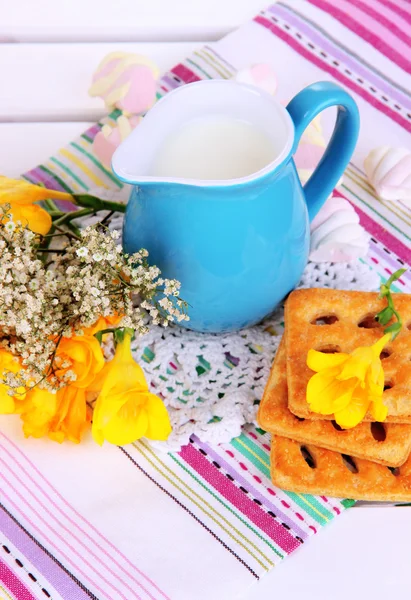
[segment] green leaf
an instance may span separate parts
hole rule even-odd
[[[388,306],[378,313],[377,312],[376,318],[381,325],[386,325],[390,320],[393,316],[393,312],[392,308]]]
[[[99,331],[94,334],[94,336],[98,341],[100,345],[102,344],[103,332],[101,331]]]
[[[398,334],[401,328],[401,323],[397,321],[384,329],[384,333],[395,333],[396,331]]]

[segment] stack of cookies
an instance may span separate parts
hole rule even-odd
[[[385,423],[374,422],[368,413],[362,422],[352,429],[342,430],[333,419],[333,415],[322,415],[310,411],[306,398],[306,390],[309,379],[315,374],[306,365],[308,350],[313,349],[325,352],[351,352],[359,346],[370,346],[383,336],[383,328],[375,319],[375,315],[386,306],[386,301],[379,298],[377,293],[343,291],[324,289],[295,290],[288,298],[285,309],[285,332],[273,364],[269,380],[259,409],[258,420],[261,427],[272,434],[271,457],[271,475],[274,484],[289,491],[376,501],[411,501],[411,295],[401,294],[395,295],[395,305],[403,321],[403,327],[397,338],[388,344],[381,354],[385,378],[383,401],[389,409]]]

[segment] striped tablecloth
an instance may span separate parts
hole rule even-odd
[[[89,439],[79,446],[67,445],[58,446],[46,440],[24,440],[17,417],[2,417],[0,438],[2,463],[0,568],[2,579],[0,597],[21,599],[108,600],[195,600],[233,599],[352,503],[348,501],[284,492],[272,486],[269,477],[269,435],[250,425],[230,444],[212,447],[193,436],[190,444],[177,454],[158,454],[145,441],[121,448],[106,445],[100,449]],[[270,6],[247,24],[218,42],[202,48],[162,77],[159,87],[159,96],[176,87],[199,79],[232,77],[237,70],[256,62],[271,62],[278,74],[280,99],[287,100],[307,84],[324,79],[335,79],[355,96],[361,112],[361,132],[358,146],[346,173],[342,194],[354,205],[362,223],[373,236],[367,263],[383,277],[410,261],[411,212],[404,204],[384,202],[375,196],[364,175],[363,161],[368,152],[377,145],[409,146],[411,125],[410,75],[411,5],[405,0],[290,0]],[[91,142],[103,123],[98,123],[47,161],[24,175],[30,180],[59,189],[79,191],[98,186],[116,190],[123,186],[92,156]],[[411,273],[406,273],[398,283],[398,290],[411,292]],[[333,114],[326,115],[326,127],[331,130]],[[111,123],[118,113],[113,113],[105,122]]]

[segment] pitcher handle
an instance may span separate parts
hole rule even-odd
[[[310,222],[314,218],[325,201],[329,196],[343,173],[354,151],[359,133],[359,112],[356,103],[352,97],[339,86],[331,82],[318,82],[307,87],[297,94],[286,107],[294,123],[295,129],[295,136],[293,148],[293,153],[295,153],[302,134],[311,121],[321,112],[328,107],[337,106],[338,110],[334,130],[331,138],[319,163],[309,179],[303,187],[305,194]]]

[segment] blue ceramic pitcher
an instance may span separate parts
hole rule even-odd
[[[220,333],[239,329],[255,324],[271,313],[278,304],[298,283],[308,258],[310,233],[309,222],[317,213],[341,176],[355,148],[359,129],[359,114],[354,99],[337,85],[326,81],[313,84],[299,92],[285,108],[272,97],[256,88],[225,80],[212,80],[186,85],[168,94],[151,109],[142,122],[118,148],[113,158],[113,170],[120,179],[134,185],[124,220],[123,243],[126,252],[133,253],[144,247],[150,252],[149,260],[160,268],[164,276],[181,280],[181,297],[189,303],[187,327],[199,331]],[[150,168],[165,138],[193,119],[216,114],[247,121],[272,137],[280,151],[272,162],[250,176],[227,180],[193,180],[176,177],[165,178],[150,176]],[[333,135],[319,164],[307,183],[302,187],[292,158],[304,130],[317,114],[331,106],[339,107]]]

